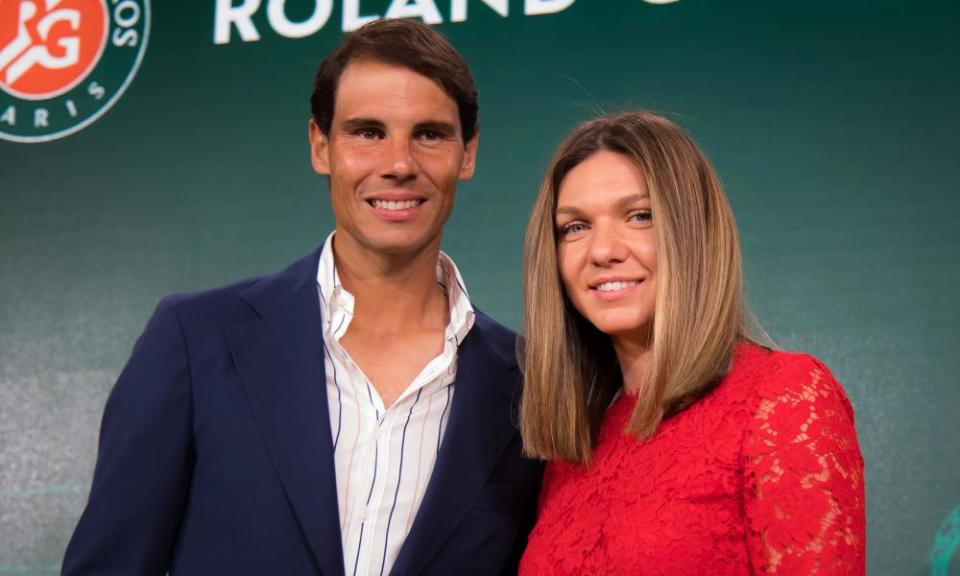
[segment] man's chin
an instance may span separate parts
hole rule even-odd
[[[415,256],[439,248],[439,241],[434,241],[430,238],[422,235],[408,235],[396,236],[392,235],[388,237],[371,238],[366,247],[369,251],[386,256],[398,257],[407,256]]]

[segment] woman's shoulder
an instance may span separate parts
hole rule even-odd
[[[779,371],[802,372],[817,368],[825,370],[826,366],[817,358],[807,353],[799,352],[794,352],[771,348],[751,341],[740,341],[734,349],[734,357],[733,370],[749,370],[753,371],[760,370],[765,372],[773,370]]]
[[[734,355],[734,360],[730,376],[748,385],[758,399],[783,401],[791,399],[812,401],[816,398],[834,398],[849,409],[849,401],[843,388],[826,365],[821,360],[810,354],[770,349],[751,342],[745,342],[738,345]]]
[[[751,343],[742,343],[737,348],[732,369],[729,375],[750,399],[747,410],[754,427],[758,426],[768,433],[776,430],[797,428],[796,433],[812,425],[848,429],[853,435],[854,413],[852,405],[843,387],[824,363],[810,354],[774,350]]]

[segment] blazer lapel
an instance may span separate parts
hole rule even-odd
[[[327,576],[342,576],[344,572],[336,487],[336,479],[325,384],[321,317],[316,284],[310,280],[316,269],[317,254],[301,261],[280,275],[263,280],[248,291],[243,297],[260,313],[260,319],[230,327],[228,338],[244,391],[269,454],[292,507],[323,574]]]
[[[448,425],[427,490],[409,534],[393,566],[391,574],[418,574],[452,534],[475,501],[500,455],[516,432],[512,419],[513,385],[504,385],[503,380],[519,378],[518,373],[498,360],[484,347],[482,328],[476,324],[459,349],[456,385]]]

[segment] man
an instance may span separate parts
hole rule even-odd
[[[449,44],[427,27],[407,21],[377,21],[356,32],[320,66],[314,90],[309,131],[312,167],[328,178],[336,228],[320,250],[279,273],[219,289],[164,298],[138,342],[107,403],[91,497],[67,550],[65,574],[350,574],[497,574],[514,570],[533,519],[542,466],[523,457],[514,418],[519,391],[514,334],[473,309],[454,263],[440,251],[443,226],[451,211],[457,182],[473,176],[478,143],[476,91],[465,63]]]

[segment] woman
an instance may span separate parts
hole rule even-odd
[[[722,575],[759,574],[864,574],[865,566],[863,466],[848,400],[825,366],[810,356],[773,351],[751,341],[742,285],[740,248],[733,216],[717,177],[700,150],[682,130],[661,117],[639,111],[600,119],[581,125],[558,149],[546,175],[529,222],[525,250],[525,387],[520,425],[527,454],[550,460],[541,493],[539,518],[521,563],[521,575],[604,574]]]

